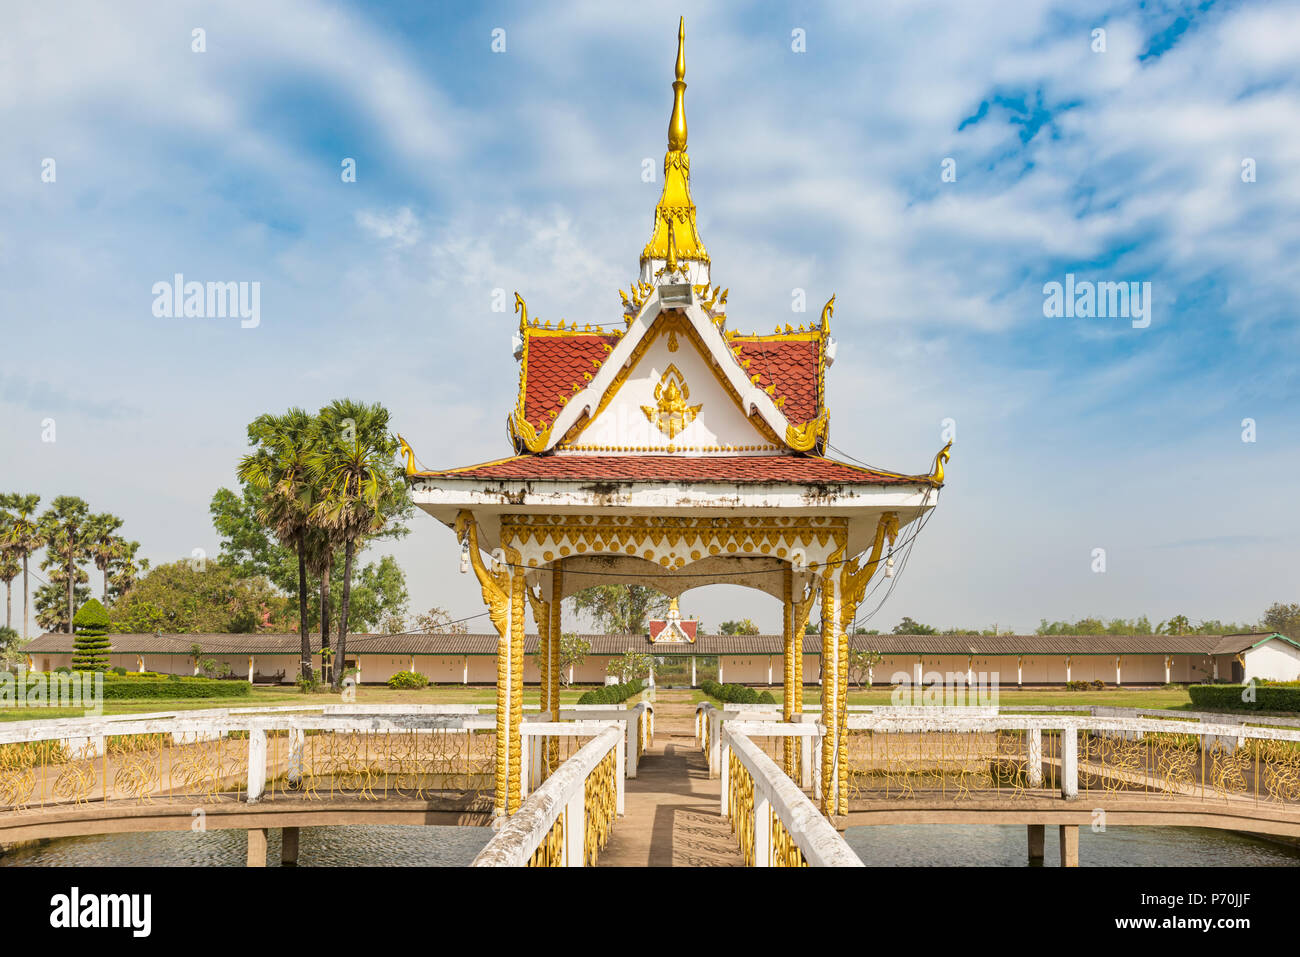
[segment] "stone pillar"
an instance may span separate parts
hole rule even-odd
[[[1027,773],[1027,785],[1032,788],[1041,787],[1043,781],[1042,766],[1042,729],[1033,728],[1026,731],[1027,749],[1026,769]],[[1042,833],[1040,828],[1040,843]],[[1040,859],[1041,857],[1041,843],[1040,845]]]
[[[1044,860],[1045,834],[1045,824],[1031,824],[1027,826],[1028,838],[1028,861],[1032,864],[1042,865]]]
[[[265,867],[267,854],[267,829],[261,828],[249,828],[247,832],[247,867]]]
[[[696,655],[691,655],[691,674],[690,685],[693,689],[697,685],[696,666]]]
[[[248,681],[250,684],[254,684],[255,666],[255,657],[251,654],[248,659]]]
[[[1060,865],[1064,867],[1075,867],[1079,866],[1078,847],[1078,825],[1059,825]]]
[[[1171,683],[1171,673],[1172,657],[1166,656],[1164,664],[1165,664],[1165,683],[1167,684]]]
[[[1066,682],[1069,683],[1072,679],[1072,659],[1068,655],[1066,658]]]
[[[1122,683],[1122,676],[1121,665],[1122,659],[1118,655],[1115,660],[1116,678],[1116,684],[1118,688]]]
[[[1023,657],[1018,657],[1017,670],[1017,687],[1021,686],[1023,682]]]
[[[469,660],[468,654],[464,657],[463,668],[463,677],[462,684],[467,686],[468,682]]]
[[[1070,726],[1061,731],[1060,737],[1061,743],[1061,789],[1062,797],[1066,800],[1075,800],[1078,795],[1078,742],[1076,730]]]
[[[721,684],[725,683],[724,676],[724,659],[720,654],[718,657],[718,683]]]
[[[300,833],[298,827],[284,827],[281,832],[282,839],[281,862],[283,866],[296,866],[299,855],[299,839]]]

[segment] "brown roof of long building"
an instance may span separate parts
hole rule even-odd
[[[1112,655],[1135,654],[1237,654],[1273,636],[1268,633],[1235,635],[1100,635],[1078,636],[1048,635],[852,635],[851,646],[888,655]],[[141,634],[110,634],[114,654],[188,654],[197,643],[205,654],[299,654],[300,644],[298,634]],[[781,635],[700,635],[694,643],[652,645],[646,636],[621,634],[584,634],[593,655],[618,655],[630,650],[667,655],[782,655],[783,640]],[[348,636],[349,654],[424,655],[495,655],[499,637],[494,633],[471,634],[360,634]],[[28,653],[71,653],[74,636],[49,632],[32,640],[24,650]],[[822,638],[814,634],[804,637],[804,654],[819,655]],[[538,651],[538,635],[526,635],[525,652],[530,655]],[[319,634],[310,638],[313,652],[320,650]],[[1282,635],[1278,637],[1294,645],[1298,643]]]

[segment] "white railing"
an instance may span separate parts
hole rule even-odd
[[[523,741],[521,767],[522,795],[525,799],[531,791],[539,789],[555,770],[548,771],[546,748],[553,742],[558,743],[565,739],[593,738],[612,727],[622,732],[617,746],[615,762],[620,771],[616,794],[617,810],[620,815],[624,813],[626,769],[629,754],[636,750],[627,747],[626,722],[595,719],[561,722],[528,721],[521,725]],[[563,760],[557,765],[563,767]]]
[[[814,724],[761,721],[727,721],[722,727],[720,738],[722,772],[721,814],[730,820],[748,866],[862,866],[862,862],[801,789],[753,742],[752,737],[800,736],[806,740],[821,730]]]
[[[616,790],[624,777],[617,760],[625,742],[624,732],[616,725],[608,725],[551,774],[539,788],[527,797],[517,812],[507,820],[471,864],[476,867],[585,866],[591,863],[608,838],[618,811]]]
[[[1060,797],[1071,801],[1079,795],[1081,760],[1086,779],[1102,781],[1104,790],[1142,790],[1202,798],[1250,797],[1289,804],[1300,803],[1300,729],[1288,727],[1251,727],[1234,722],[1239,716],[1227,716],[1229,721],[1172,721],[1167,718],[1044,714],[969,716],[922,707],[908,713],[852,714],[848,716],[848,732],[868,732],[873,750],[878,740],[888,743],[890,734],[913,738],[901,763],[922,770],[937,759],[949,763],[998,757],[1008,764],[1023,767],[1023,778],[1013,778],[1011,789],[1042,787],[1045,762],[1059,775]],[[873,753],[864,766],[887,769],[886,777],[899,769],[886,752],[880,759]],[[949,735],[949,741],[926,753],[924,735]],[[849,754],[850,775],[863,759]],[[1044,754],[1045,735],[1057,752]],[[972,744],[981,735],[990,740],[983,748]],[[998,741],[999,736],[1013,737],[1009,749]],[[1080,741],[1086,746],[1081,759]],[[1163,712],[1171,718],[1180,712]]]
[[[491,743],[496,721],[490,716],[428,712],[326,714],[271,710],[240,713],[222,709],[119,717],[103,717],[0,724],[0,810],[114,799],[145,801],[232,793],[249,804],[282,795],[382,797],[390,792],[406,796],[451,790],[471,795],[489,790],[496,762]]]

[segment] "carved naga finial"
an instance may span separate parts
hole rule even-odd
[[[408,477],[416,472],[415,454],[407,441],[399,434],[396,436],[400,444],[401,454],[406,458],[405,467],[405,473]]]
[[[953,444],[951,439],[936,456],[934,462],[934,466],[932,472],[928,477],[928,481],[933,485],[940,486],[944,483],[944,465],[950,460],[950,450]]]

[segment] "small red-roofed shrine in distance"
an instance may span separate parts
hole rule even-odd
[[[669,610],[665,619],[653,619],[648,621],[649,638],[652,644],[695,643],[699,624],[697,619],[683,618],[680,613],[677,598],[670,600]]]
[[[945,446],[925,474],[892,473],[831,458],[826,378],[837,349],[830,330],[836,301],[830,296],[816,321],[779,324],[768,334],[738,331],[727,314],[728,289],[712,283],[710,259],[698,233],[686,145],[684,36],[681,32],[662,190],[636,280],[617,294],[621,309],[595,312],[588,323],[540,321],[516,293],[518,390],[505,424],[511,453],[493,462],[433,469],[417,469],[414,451],[403,439],[408,486],[416,505],[453,530],[462,546],[462,568],[474,571],[498,634],[496,813],[511,814],[519,807],[525,615],[531,609],[541,641],[541,708],[559,721],[561,601],[587,588],[615,583],[649,585],[675,601],[688,589],[721,583],[754,587],[783,603],[785,663],[784,720],[802,714],[802,638],[815,600],[820,608],[822,652],[821,714],[829,716],[821,754],[824,811],[846,807],[845,734],[849,630],[876,569],[888,564],[897,538],[936,505],[949,452]],[[693,641],[699,623],[676,616],[652,624],[651,635]],[[786,771],[795,774],[800,755],[787,748]]]

